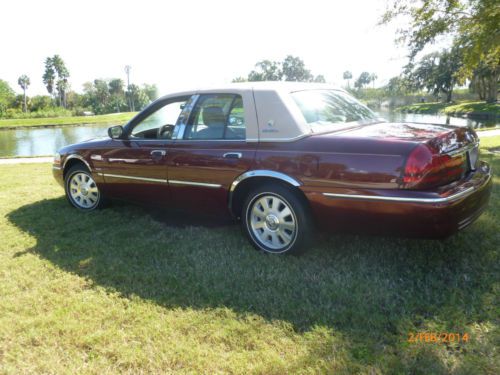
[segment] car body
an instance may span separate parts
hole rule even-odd
[[[279,253],[293,252],[308,246],[306,237],[311,237],[312,223],[323,230],[439,238],[448,236],[472,223],[487,206],[492,185],[490,167],[478,159],[479,139],[472,129],[445,125],[386,122],[342,90],[323,84],[287,83],[242,83],[207,89],[173,93],[157,100],[132,119],[127,125],[110,128],[108,138],[88,141],[62,148],[56,156],[53,170],[55,178],[65,187],[70,203],[84,211],[99,207],[103,198],[123,199],[199,213],[241,218],[254,245],[265,251]],[[92,189],[100,201],[83,203],[82,191]],[[73,179],[71,187],[67,177],[71,168],[87,174]],[[292,209],[286,219],[280,217]]]

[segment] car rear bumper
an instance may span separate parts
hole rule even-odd
[[[319,191],[312,189],[302,188],[309,201],[318,226],[324,229],[356,232],[392,234],[404,236],[436,238],[446,237],[467,226],[480,216],[487,206],[492,188],[491,170],[488,164],[481,162],[478,169],[472,172],[464,179],[431,191],[367,189],[357,189],[335,188]]]

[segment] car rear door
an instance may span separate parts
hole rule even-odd
[[[200,94],[195,103],[185,124],[181,124],[176,130],[176,140],[170,147],[167,155],[168,177],[173,206],[187,211],[210,214],[228,214],[228,196],[230,187],[233,181],[240,175],[251,168],[255,158],[257,143],[251,138],[257,125],[253,101],[252,91],[245,93],[235,93],[231,92]]]

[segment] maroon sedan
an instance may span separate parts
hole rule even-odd
[[[107,199],[123,199],[200,213],[240,218],[244,229],[254,246],[269,253],[295,253],[305,249],[315,227],[331,230],[392,234],[425,237],[446,237],[472,223],[487,206],[492,185],[489,165],[478,160],[478,137],[471,129],[460,127],[411,123],[387,123],[342,90],[315,84],[253,83],[232,85],[215,89],[181,92],[165,96],[151,104],[124,126],[115,126],[109,129],[109,138],[88,141],[65,147],[56,155],[53,168],[55,177],[64,187],[69,203],[83,211],[89,211],[103,206]]]

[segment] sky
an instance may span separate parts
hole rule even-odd
[[[328,82],[343,86],[342,73],[349,69],[356,78],[363,70],[378,74],[376,85],[382,85],[390,78],[399,74],[406,61],[407,50],[394,44],[396,25],[378,26],[377,23],[386,6],[386,0],[274,0],[152,1],[148,0],[134,1],[23,0],[3,2],[2,7],[2,20],[0,24],[0,79],[6,80],[16,92],[22,93],[16,79],[26,73],[31,79],[28,95],[47,94],[42,79],[45,58],[59,53],[69,70],[71,89],[81,93],[83,83],[98,78],[125,78],[124,65],[131,65],[131,83],[157,83],[161,94],[183,89],[224,84],[239,76],[246,76],[260,59],[282,60],[288,55],[299,56],[314,75],[323,74]]]

